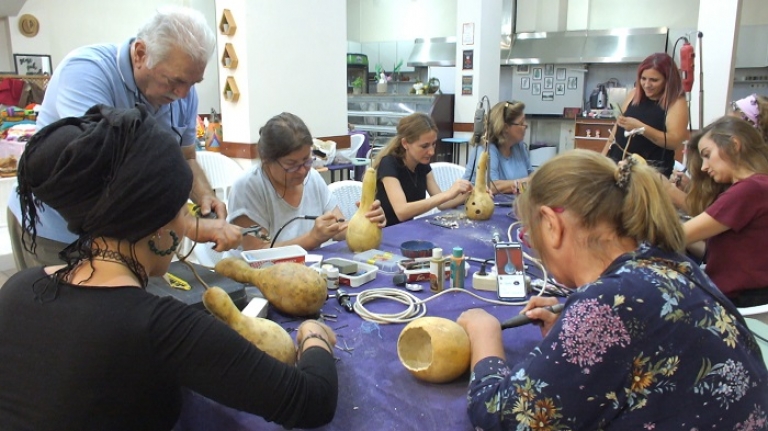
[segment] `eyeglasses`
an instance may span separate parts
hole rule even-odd
[[[526,123],[510,123],[510,125],[513,125],[523,127],[525,129],[526,129],[530,126]]]
[[[316,158],[314,157],[310,157],[302,163],[293,166],[287,167],[283,166],[278,160],[274,161],[287,173],[294,173],[300,170],[302,167],[307,169],[311,168]]]

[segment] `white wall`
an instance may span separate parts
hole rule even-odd
[[[14,53],[50,54],[54,68],[72,50],[80,46],[101,43],[120,43],[135,35],[138,29],[154,12],[159,5],[177,5],[190,7],[199,10],[208,17],[212,29],[216,26],[213,0],[142,0],[120,1],[88,0],[27,0],[18,15],[8,19],[10,45]],[[200,98],[199,113],[209,113],[211,106],[220,111],[218,92],[218,71],[215,64],[217,54],[215,53],[206,70],[205,81],[196,87]],[[18,17],[26,12],[37,17],[40,23],[40,30],[37,36],[30,38],[23,36],[18,30]],[[4,36],[0,31],[0,46],[4,45]]]
[[[357,21],[351,15],[347,23],[353,25],[349,31],[350,40],[362,42],[390,41],[412,39],[423,37],[443,37],[456,35],[456,0],[348,0],[347,4],[355,3],[358,8],[349,8],[351,12],[360,12]],[[352,37],[359,32],[359,40]]]
[[[12,52],[10,40],[9,19],[6,17],[0,19],[0,72],[13,72],[15,69],[13,62]]]

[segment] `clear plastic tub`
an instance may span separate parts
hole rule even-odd
[[[353,260],[371,265],[375,265],[382,273],[394,274],[402,272],[402,268],[399,267],[398,262],[409,259],[406,257],[395,253],[382,251],[382,250],[373,249],[353,255]]]
[[[278,263],[287,262],[292,262],[304,264],[307,253],[303,248],[297,245],[288,245],[290,246],[279,247],[267,249],[243,251],[241,254],[242,258],[252,267],[257,268],[264,268]]]

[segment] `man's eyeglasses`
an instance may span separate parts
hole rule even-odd
[[[287,167],[284,166],[278,161],[275,162],[287,173],[293,173],[299,171],[302,167],[307,169],[311,168],[315,160],[315,157],[310,157],[302,163],[295,165]]]

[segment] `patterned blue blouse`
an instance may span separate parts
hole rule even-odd
[[[636,251],[621,256],[594,282],[581,287],[570,296],[559,320],[537,348],[522,362],[511,368],[499,357],[485,358],[476,364],[471,376],[468,395],[470,420],[477,430],[755,430],[768,430],[768,373],[754,338],[712,295],[699,286],[706,282],[720,301],[727,301],[697,266],[685,258],[642,244]]]

